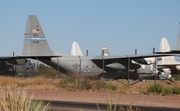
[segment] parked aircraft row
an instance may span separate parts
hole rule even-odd
[[[176,74],[180,74],[180,62],[175,59],[175,56],[164,56],[166,57],[162,57],[154,58],[155,57],[149,58],[144,58],[144,60],[140,59],[135,60],[136,62],[144,64],[144,63],[146,64],[153,65],[156,59],[157,63],[157,70],[165,74],[161,74],[158,76],[162,79],[163,79],[167,76],[171,77],[170,73]],[[162,53],[171,51],[171,49],[167,39],[166,38],[162,38],[160,42],[160,53]],[[74,42],[72,46],[71,54],[75,56],[79,56],[78,55],[82,56],[82,52],[77,42]],[[107,47],[105,46],[103,46],[102,49],[102,55],[105,56],[110,56],[110,54]],[[180,50],[180,31],[179,33],[177,46],[177,50],[176,50],[177,52],[179,48]],[[144,76],[143,74],[142,76]]]
[[[145,77],[154,77],[154,73],[159,73],[164,75],[164,79],[168,79],[171,77],[170,74],[166,75],[163,74],[165,73],[158,72],[154,72],[154,68],[152,64],[150,65],[146,63],[141,64],[136,60],[145,61],[144,57],[145,58],[153,57],[168,56],[166,55],[136,55],[114,56],[110,56],[107,49],[104,49],[105,55],[97,56],[83,56],[83,55],[78,44],[76,43],[73,44],[75,49],[71,53],[71,55],[61,53],[53,52],[50,48],[41,26],[39,22],[37,17],[34,15],[30,15],[27,20],[26,29],[24,37],[24,43],[22,55],[20,58],[23,57],[27,57],[37,59],[62,72],[62,73],[69,74],[78,74],[84,76],[89,76],[91,77],[110,74],[110,75],[115,74],[117,77],[121,74],[127,75],[127,73],[130,73],[134,77],[137,73],[139,78],[139,74],[146,75]]]
[[[123,77],[126,78],[128,73],[130,74],[130,78],[151,78],[156,76],[154,75],[158,75],[160,79],[170,79],[171,75],[169,70],[171,70],[170,67],[165,66],[164,63],[165,64],[164,60],[168,58],[173,58],[173,56],[170,56],[166,54],[162,54],[142,55],[135,55],[115,56],[111,56],[107,48],[108,47],[102,47],[102,55],[100,56],[83,56],[82,52],[78,44],[79,43],[74,42],[72,46],[71,55],[61,53],[53,52],[50,48],[48,43],[41,26],[36,15],[29,15],[27,20],[25,33],[24,36],[24,44],[23,49],[22,56],[10,57],[0,58],[0,60],[15,60],[15,58],[24,59],[28,58],[35,59],[36,59],[58,70],[63,73],[68,75],[71,74],[78,74],[82,76],[88,76],[90,77],[99,76],[103,77],[108,75],[112,75],[115,77],[119,78]],[[162,50],[169,50],[167,49],[171,47],[163,47],[168,45],[167,39],[163,38],[161,42],[161,46]],[[158,66],[156,67],[157,61],[156,63],[155,58],[156,57],[158,62]],[[163,61],[161,66],[159,61]],[[178,68],[178,65],[174,67]],[[157,68],[158,70],[155,69]]]

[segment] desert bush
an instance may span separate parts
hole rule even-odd
[[[171,89],[173,90],[173,94],[180,94],[180,88],[175,87]]]
[[[75,91],[76,89],[76,91],[79,90],[79,91],[84,90],[89,90],[91,87],[91,81],[87,78],[82,78],[74,76],[69,76],[61,79],[59,85],[60,83],[61,88],[63,88],[67,90]]]
[[[103,80],[97,80],[94,84],[95,89],[99,91],[102,90],[107,90],[107,89],[112,91],[116,91],[117,90],[117,86],[114,84],[107,82]]]
[[[107,98],[107,104],[106,102],[107,107],[107,111],[140,111],[140,108],[135,108],[135,109],[130,105],[125,108],[121,106],[119,106],[119,110],[117,109],[117,105],[118,95],[116,95],[115,102],[116,103],[113,103],[112,98],[112,96],[108,95]],[[97,107],[99,111],[101,111],[101,110],[98,104],[96,104]]]
[[[38,67],[38,74],[36,74],[36,76],[41,75],[42,75],[47,78],[56,77],[54,76],[59,75],[60,78],[62,75],[62,73],[56,70],[51,67],[47,66],[43,64],[40,64]]]
[[[0,92],[1,96],[0,97],[0,111],[47,111],[49,107],[49,103],[45,104],[44,102],[37,100],[32,100],[32,96],[29,98],[27,98],[27,95],[25,91],[21,89],[13,88],[12,88],[9,86],[5,87],[7,88],[1,88]]]
[[[97,91],[104,90],[108,90],[106,89],[114,91],[117,90],[117,86],[111,83],[106,82],[102,80],[93,80],[90,78],[81,78],[83,77],[79,78],[81,77],[67,76],[69,77],[63,78],[61,79],[59,85],[60,83],[61,88],[63,88],[67,90],[76,91],[74,90],[78,91],[76,90],[80,91],[85,90],[99,90]]]
[[[75,85],[76,84],[75,81],[76,83],[76,78],[74,77],[64,77],[66,78],[62,78],[60,81],[60,85],[65,86],[63,85],[67,85],[70,86],[71,84]]]
[[[147,91],[149,93],[162,93],[163,91],[163,86],[160,84],[155,84],[148,86]]]
[[[90,79],[86,78],[82,80],[80,84],[79,89],[86,90],[87,90],[91,89],[92,85]]]
[[[94,82],[95,86],[95,89],[99,91],[102,89],[106,88],[106,82],[103,80],[98,80],[95,84]]]
[[[174,94],[173,93],[173,89],[171,88],[164,88],[164,93],[168,95]]]
[[[117,89],[117,86],[116,85],[111,83],[107,83],[106,85],[107,89],[114,91],[118,90]]]

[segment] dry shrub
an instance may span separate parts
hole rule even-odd
[[[61,87],[62,88],[69,91],[77,91],[88,90],[91,85],[89,79],[76,76],[70,76],[63,78],[62,78],[59,83],[59,84]]]
[[[0,84],[1,86],[5,86],[9,84],[10,85],[14,84],[15,80],[13,77],[0,76]]]
[[[30,78],[18,77],[12,77],[0,76],[0,86],[3,87],[7,86],[7,85],[11,86],[15,87],[13,86],[24,88],[42,89],[50,89],[55,90],[59,87],[58,84],[59,80],[55,79],[53,80],[48,78],[48,79],[45,78],[41,76],[37,77]]]
[[[88,91],[90,90],[97,91],[95,90],[100,91],[106,91],[108,90],[115,91],[117,90],[117,86],[114,84],[106,82],[102,80],[94,80],[90,78],[83,78],[69,76],[69,77],[64,78],[60,80],[60,84],[61,88],[62,88],[69,91],[83,91],[81,90]]]
[[[44,77],[37,77],[32,79],[34,80],[33,84],[40,85],[45,85],[47,81],[46,80]]]
[[[56,90],[75,91],[86,91],[108,92],[125,93],[146,93],[147,95],[147,87],[155,82],[153,81],[155,80],[148,80],[145,82],[141,82],[128,86],[127,84],[127,80],[109,81],[97,80],[88,78],[84,78],[79,76],[72,76],[72,75],[68,77],[58,78],[45,78],[42,76],[30,77],[32,78],[26,77],[28,78],[20,77],[12,77],[0,76],[0,85],[1,87],[5,87],[8,85],[12,87],[17,87],[29,89],[35,89],[52,90]],[[164,81],[156,80],[157,84],[163,84],[161,85],[165,87],[164,88],[173,88],[180,85],[180,81],[175,81],[175,83],[171,83],[170,81]],[[173,94],[179,94],[180,91],[177,89],[173,89]],[[135,82],[136,81],[130,80],[129,83],[131,84]]]
[[[32,96],[29,98],[27,98],[27,93],[22,89],[12,88],[9,86],[5,87],[7,88],[1,88],[0,93],[1,94],[0,99],[0,111],[47,111],[49,107],[49,103],[45,104],[44,102],[37,100],[32,100]]]

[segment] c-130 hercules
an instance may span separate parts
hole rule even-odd
[[[27,21],[26,28],[24,36],[24,43],[22,55],[28,57],[37,59],[42,62],[56,69],[65,74],[78,74],[84,76],[92,77],[101,75],[102,74],[117,74],[130,72],[131,73],[141,73],[150,74],[151,77],[154,73],[152,65],[140,64],[132,61],[135,60],[140,59],[145,60],[142,58],[150,57],[154,57],[163,56],[161,55],[139,55],[111,56],[75,56],[61,53],[53,52],[50,48],[41,26],[36,15],[29,15]],[[168,77],[165,79],[169,79]]]

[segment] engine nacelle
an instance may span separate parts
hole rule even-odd
[[[111,68],[116,69],[120,69],[118,70],[126,69],[122,64],[118,63],[112,63],[105,66]]]

